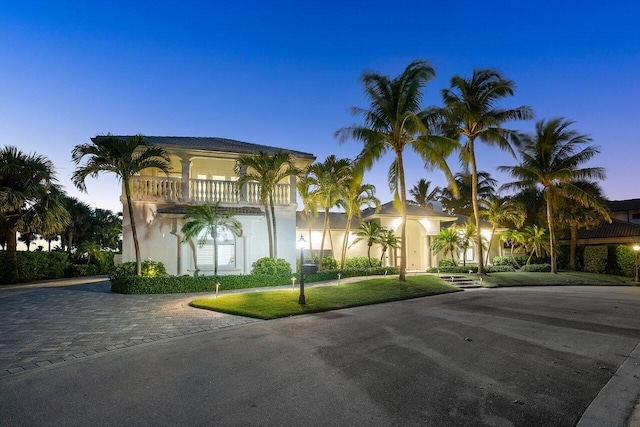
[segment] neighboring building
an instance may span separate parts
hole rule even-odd
[[[607,204],[612,213],[611,218],[629,223],[640,224],[640,199],[627,199],[629,200],[609,201]]]
[[[431,267],[437,267],[440,260],[445,257],[443,253],[434,254],[431,249],[431,241],[443,228],[451,226],[459,221],[459,216],[447,214],[443,211],[440,202],[431,202],[426,208],[411,204],[407,204],[407,224],[406,228],[407,248],[407,270],[423,271]],[[347,258],[359,256],[367,256],[368,246],[365,240],[352,244],[357,237],[355,233],[361,222],[368,221],[376,221],[383,227],[393,230],[400,239],[401,216],[391,202],[382,205],[377,213],[372,207],[362,211],[362,220],[353,217],[347,245]],[[344,214],[339,212],[329,212],[330,229],[325,239],[324,249],[326,257],[332,255],[337,261],[341,258],[346,226],[346,218]],[[306,241],[312,243],[306,247],[312,250],[314,255],[319,255],[325,216],[321,211],[314,220],[308,222],[303,212],[298,212],[297,227],[297,236],[302,235]],[[387,251],[383,260],[383,266],[400,266],[400,249]],[[490,259],[497,255],[502,255],[502,249],[497,233],[492,246]],[[382,255],[382,249],[380,245],[373,245],[370,257],[379,259]],[[480,225],[483,229],[483,234],[487,240],[490,236],[491,225],[483,221]],[[467,263],[477,263],[474,247],[467,252]],[[462,222],[466,222],[467,216]],[[311,227],[311,237],[309,232]]]
[[[142,260],[150,259],[163,262],[169,274],[179,275],[199,273],[206,275],[213,274],[213,242],[208,239],[203,247],[196,241],[182,242],[182,219],[189,205],[220,202],[220,207],[233,212],[243,226],[243,236],[237,238],[230,233],[219,238],[218,266],[219,274],[249,274],[254,261],[269,255],[267,228],[263,209],[258,198],[259,188],[258,183],[250,183],[239,189],[236,182],[238,178],[234,171],[236,159],[241,155],[259,152],[275,153],[279,148],[220,138],[190,137],[146,137],[149,142],[163,147],[169,155],[171,162],[171,171],[168,176],[156,169],[145,170],[131,180],[132,200]],[[277,225],[278,256],[295,265],[296,257],[296,177],[291,177],[278,185],[275,200],[275,213]],[[123,228],[123,261],[135,261],[131,225],[123,189],[121,198],[124,213]],[[316,159],[312,154],[290,150],[283,150],[292,154],[297,167],[304,168]],[[128,136],[117,136],[124,140]]]

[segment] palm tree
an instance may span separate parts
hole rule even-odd
[[[465,172],[457,172],[454,176],[455,187],[447,187],[442,189],[440,193],[440,201],[449,213],[463,215],[473,217],[472,188],[472,174]],[[479,171],[478,176],[477,197],[479,201],[486,200],[496,192],[497,181],[487,172]]]
[[[333,252],[333,243],[330,230],[330,217],[329,213],[330,209],[338,205],[340,201],[344,199],[345,193],[350,184],[353,173],[353,166],[351,160],[347,159],[338,159],[335,155],[331,155],[326,158],[324,162],[316,162],[307,169],[307,174],[301,179],[305,182],[303,183],[311,188],[310,192],[319,204],[324,210],[324,223],[320,251],[320,263],[319,268],[321,268],[324,255],[325,238],[328,232],[330,245]]]
[[[443,228],[433,239],[431,243],[431,250],[435,253],[444,252],[445,259],[449,252],[454,265],[457,265],[454,255],[458,252],[461,242],[460,236],[455,227],[450,227],[448,228]]]
[[[355,217],[362,218],[362,207],[374,207],[377,213],[380,206],[380,201],[375,196],[375,186],[368,184],[362,184],[362,174],[353,174],[349,185],[343,197],[337,204],[345,210],[346,221],[346,225],[344,234],[342,251],[340,263],[340,269],[344,268],[348,243],[348,238],[351,228],[352,219]]]
[[[137,135],[123,139],[110,135],[94,138],[90,144],[82,144],[75,146],[72,152],[72,159],[78,166],[72,175],[72,180],[75,186],[82,191],[87,191],[85,181],[88,176],[96,178],[100,173],[112,173],[124,183],[125,194],[133,238],[136,261],[136,274],[141,276],[141,257],[131,197],[130,179],[136,174],[147,168],[158,168],[167,175],[170,169],[170,160],[165,150],[161,147],[150,144],[143,135]],[[80,164],[85,157],[89,158],[84,164]]]
[[[211,236],[213,243],[214,276],[218,275],[218,237],[220,232],[225,230],[229,231],[238,237],[242,235],[242,224],[235,218],[231,212],[222,210],[219,206],[219,201],[212,205],[203,205],[187,206],[187,212],[183,218],[185,222],[182,228],[184,242],[199,236],[204,229],[205,233],[200,237],[199,242],[200,246],[206,245],[207,237]]]
[[[511,257],[515,260],[514,255],[514,251],[515,247],[520,246],[525,244],[525,238],[524,234],[520,231],[512,229],[510,229],[503,233],[500,237],[501,241],[505,242],[510,245],[510,253]]]
[[[462,137],[466,139],[461,147],[460,156],[463,165],[470,166],[472,176],[471,197],[475,223],[480,224],[480,212],[478,202],[478,169],[476,159],[476,141],[484,143],[491,146],[496,145],[501,149],[510,152],[516,157],[509,142],[516,133],[502,128],[502,124],[514,120],[527,120],[533,118],[533,112],[530,107],[522,106],[512,109],[503,109],[496,106],[498,100],[514,95],[514,83],[502,76],[499,72],[489,69],[475,69],[471,78],[467,79],[457,76],[452,77],[450,84],[450,89],[444,89],[442,93],[450,134],[457,139]],[[483,251],[482,245],[478,245],[478,274],[484,274]],[[477,233],[477,240],[481,241],[480,230],[478,226]]]
[[[99,243],[91,241],[85,241],[77,245],[77,250],[75,254],[77,258],[86,258],[87,265],[90,264],[92,259],[101,260],[104,256]]]
[[[452,228],[459,233],[460,238],[459,249],[462,254],[463,266],[466,266],[467,251],[475,242],[476,246],[480,246],[478,238],[477,230],[478,228],[472,221],[468,220],[467,222],[462,225],[456,226]]]
[[[275,200],[274,193],[279,183],[286,178],[299,175],[302,172],[294,165],[292,155],[282,150],[278,150],[273,155],[262,151],[253,154],[249,154],[239,157],[236,162],[235,171],[239,177],[238,182],[238,188],[240,188],[249,182],[256,182],[260,185],[259,198],[264,208],[267,221],[267,229],[269,241],[269,253],[270,257],[277,261],[277,223],[275,213]]]
[[[426,180],[427,179],[422,178],[409,190],[409,194],[414,198],[408,202],[416,204],[424,208],[426,208],[429,201],[436,200],[441,191],[440,187],[437,186],[432,189],[430,189],[431,182]]]
[[[544,192],[549,232],[549,248],[551,260],[552,273],[557,273],[557,266],[555,250],[555,232],[554,209],[557,204],[558,197],[566,197],[587,208],[592,208],[604,215],[608,215],[606,210],[598,200],[587,192],[575,185],[576,181],[588,179],[605,179],[604,169],[599,167],[579,168],[599,152],[597,147],[589,145],[582,147],[591,142],[591,138],[574,130],[568,129],[574,122],[561,118],[537,121],[535,134],[522,136],[522,145],[519,149],[521,160],[518,166],[503,166],[498,169],[510,173],[517,181],[503,185],[507,189],[525,189],[540,186]]]
[[[546,229],[533,225],[524,228],[522,232],[522,238],[525,246],[525,250],[529,252],[529,256],[526,264],[529,265],[534,254],[539,257],[543,256],[545,252],[550,252],[550,240]]]
[[[368,170],[390,150],[396,157],[389,170],[389,187],[394,194],[395,204],[402,217],[400,237],[401,244],[400,281],[406,281],[406,253],[407,193],[405,179],[404,151],[408,146],[421,157],[428,169],[436,167],[444,171],[448,179],[453,180],[445,158],[455,149],[455,143],[448,139],[437,137],[434,133],[433,109],[422,110],[422,90],[426,83],[435,76],[435,71],[427,61],[415,60],[409,64],[401,75],[393,79],[371,71],[363,72],[361,79],[366,95],[370,103],[368,109],[352,108],[352,114],[363,116],[365,124],[352,126],[338,130],[335,135],[343,142],[350,138],[361,141],[364,146],[357,159],[358,170]]]
[[[483,209],[481,216],[487,219],[492,225],[491,235],[489,240],[487,253],[486,264],[489,264],[489,256],[495,233],[500,224],[507,222],[514,224],[516,228],[520,228],[523,224],[526,217],[525,207],[510,197],[499,197],[491,194],[487,199],[481,202]]]
[[[47,233],[60,231],[66,224],[69,218],[67,213],[59,201],[62,191],[58,183],[53,163],[45,157],[37,154],[26,154],[12,146],[5,146],[0,151],[0,221],[7,247],[12,263],[8,277],[12,282],[17,276],[16,252],[17,242],[16,231]]]
[[[30,251],[30,246],[37,238],[36,234],[32,232],[21,232],[18,240],[23,243],[24,243],[27,249],[27,251]]]
[[[313,255],[312,232],[312,226],[318,215],[318,209],[321,207],[316,193],[313,192],[311,186],[312,184],[310,180],[304,179],[298,179],[296,186],[302,202],[303,207],[302,211],[308,226],[309,249],[309,253]]]
[[[385,229],[382,234],[380,238],[380,243],[382,246],[382,251],[380,259],[380,266],[384,265],[383,262],[384,256],[386,252],[389,248],[394,249],[398,248],[401,245],[394,231],[390,229]]]
[[[353,242],[352,245],[354,245],[359,242],[365,240],[367,241],[368,250],[367,254],[369,262],[369,266],[372,267],[371,258],[371,249],[373,245],[381,243],[384,233],[386,233],[386,229],[380,226],[377,222],[373,221],[366,221],[361,224],[358,228],[355,233],[357,237]]]
[[[572,199],[564,197],[560,197],[558,201],[557,212],[558,221],[569,228],[570,236],[570,249],[568,270],[575,271],[577,267],[577,250],[578,232],[581,227],[592,228],[602,224],[603,221],[612,222],[606,205],[606,201],[601,188],[596,182],[584,181],[580,181],[572,183],[595,198],[607,212],[604,216],[600,210],[590,209],[586,209]]]
[[[63,246],[66,246],[66,253],[71,254],[77,239],[79,240],[89,231],[92,212],[91,207],[87,204],[74,197],[64,196],[62,199],[63,204],[70,216],[70,219],[67,225],[62,232],[62,242]]]

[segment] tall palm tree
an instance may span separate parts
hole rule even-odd
[[[184,235],[183,241],[188,241],[199,236],[204,229],[205,233],[200,237],[199,242],[200,246],[205,245],[209,235],[213,241],[214,276],[218,275],[218,237],[220,232],[225,230],[229,231],[238,237],[242,235],[242,225],[234,216],[231,212],[225,211],[219,207],[219,201],[212,205],[203,205],[187,206],[187,212],[182,219],[186,222],[182,227],[182,231]]]
[[[52,162],[45,157],[37,154],[26,154],[13,146],[6,146],[0,149],[0,221],[7,247],[13,265],[10,266],[9,279],[13,282],[17,277],[16,250],[17,244],[17,231],[47,233],[60,231],[66,224],[69,218],[68,214],[60,202],[62,191],[57,179]]]
[[[354,217],[362,218],[362,209],[365,207],[374,207],[377,213],[380,206],[380,200],[375,195],[375,186],[368,184],[362,184],[363,178],[361,174],[354,173],[343,197],[337,204],[344,209],[346,218],[346,225],[344,234],[340,265],[340,269],[344,268],[348,243],[348,238],[351,228],[351,222]]]
[[[513,131],[502,128],[504,123],[514,120],[527,120],[533,118],[533,112],[530,107],[522,106],[512,109],[504,109],[497,107],[498,100],[514,95],[514,82],[505,78],[500,72],[490,69],[475,69],[471,78],[466,79],[458,76],[451,77],[450,88],[442,91],[450,135],[457,139],[465,138],[460,153],[460,158],[463,165],[469,166],[472,176],[472,190],[471,199],[475,223],[480,224],[480,212],[478,202],[478,168],[476,158],[476,142],[481,142],[493,146],[497,145],[500,149],[510,152],[515,156],[509,140],[517,134]],[[478,245],[478,274],[484,274],[483,250],[482,245]],[[477,233],[477,240],[481,241],[480,230],[478,226]]]
[[[409,194],[414,198],[408,202],[416,204],[424,208],[427,207],[428,201],[436,200],[441,191],[440,187],[437,186],[432,189],[430,187],[432,182],[425,180],[427,179],[422,178],[409,190]]]
[[[158,168],[167,175],[170,169],[170,160],[165,150],[161,147],[150,144],[143,135],[137,135],[126,138],[120,138],[110,135],[93,138],[92,143],[76,145],[72,151],[72,160],[78,165],[72,175],[72,181],[76,187],[82,191],[87,191],[85,181],[88,176],[96,178],[102,173],[112,173],[124,183],[125,194],[133,238],[136,261],[136,274],[141,276],[141,256],[131,198],[130,179],[136,174],[147,168]],[[85,156],[87,159],[85,163],[81,164]]]
[[[491,194],[487,199],[481,202],[482,209],[481,216],[485,218],[492,224],[492,228],[487,251],[486,264],[489,264],[489,257],[495,234],[498,227],[506,222],[512,223],[516,228],[520,228],[523,224],[526,217],[525,207],[510,197],[499,197]]]
[[[382,250],[380,260],[380,265],[383,266],[383,262],[385,254],[388,249],[396,249],[401,245],[393,229],[385,229],[381,235],[380,239],[380,243],[382,246]]]
[[[525,189],[540,186],[544,192],[549,233],[549,248],[551,260],[552,273],[557,273],[557,266],[555,250],[555,231],[554,211],[559,197],[566,197],[587,208],[591,208],[607,216],[607,211],[598,200],[586,191],[575,185],[576,180],[605,179],[605,170],[600,167],[581,167],[599,152],[596,146],[589,145],[591,138],[574,130],[569,129],[574,122],[561,118],[546,120],[536,122],[535,134],[522,136],[522,145],[519,149],[521,160],[518,166],[500,166],[500,170],[510,173],[517,181],[503,185],[504,189]]]
[[[326,158],[324,162],[316,162],[309,167],[306,174],[302,179],[305,185],[310,186],[311,192],[316,199],[322,209],[324,209],[324,223],[321,241],[320,252],[320,263],[319,268],[321,268],[324,254],[325,239],[328,233],[330,245],[333,252],[333,242],[330,230],[330,218],[329,211],[343,200],[347,189],[350,184],[353,173],[353,166],[351,160],[347,159],[338,159],[335,155],[331,155]]]
[[[361,79],[369,104],[369,109],[352,107],[352,113],[363,117],[364,125],[354,125],[338,130],[335,135],[343,142],[350,138],[363,142],[363,148],[357,159],[358,169],[368,170],[388,152],[392,152],[395,158],[389,170],[389,186],[394,195],[395,204],[402,217],[400,237],[401,247],[399,281],[406,281],[406,253],[407,193],[405,179],[404,150],[409,147],[420,156],[428,169],[436,167],[443,171],[450,181],[452,176],[445,159],[455,149],[455,143],[445,138],[438,138],[434,133],[433,109],[425,109],[421,107],[423,89],[426,83],[435,76],[435,71],[427,61],[415,60],[408,65],[401,75],[393,79],[371,71],[363,72]]]
[[[235,167],[235,173],[239,176],[238,183],[238,187],[240,188],[249,182],[257,182],[259,185],[259,198],[264,208],[267,221],[267,229],[269,241],[269,253],[270,257],[277,261],[277,223],[275,213],[275,198],[274,194],[279,183],[288,177],[300,175],[301,171],[294,165],[293,158],[291,154],[282,150],[278,150],[273,155],[262,151],[255,153],[242,156],[237,159]]]
[[[444,250],[445,259],[449,252],[454,265],[458,265],[455,259],[455,255],[459,250],[461,243],[460,235],[454,227],[450,227],[446,228],[443,228],[433,239],[431,243],[431,250],[436,254]]]
[[[570,249],[568,270],[575,271],[577,267],[577,250],[578,232],[581,227],[592,228],[602,224],[603,221],[611,222],[611,219],[602,190],[598,183],[587,181],[579,181],[572,183],[595,198],[606,211],[606,215],[602,214],[601,210],[590,209],[586,209],[572,199],[564,197],[560,197],[558,201],[557,212],[558,222],[569,228],[570,236]]]
[[[69,212],[70,218],[69,222],[62,232],[62,242],[63,246],[66,246],[66,253],[71,254],[77,239],[80,240],[89,231],[92,212],[91,207],[87,204],[74,197],[64,196],[62,200],[65,208]]]
[[[367,254],[369,262],[369,266],[372,267],[371,256],[371,249],[373,245],[381,243],[384,233],[386,233],[386,229],[380,226],[377,222],[373,221],[366,221],[361,224],[358,228],[355,233],[357,237],[352,244],[353,245],[361,241],[366,240],[368,248]]]
[[[454,176],[455,187],[447,187],[442,189],[440,193],[440,201],[449,213],[463,215],[471,217],[475,214],[473,213],[472,192],[472,174],[465,172],[457,172]],[[478,201],[487,200],[490,196],[496,192],[497,181],[487,172],[479,171],[478,174],[477,197]]]

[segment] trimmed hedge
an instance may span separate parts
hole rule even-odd
[[[635,277],[636,260],[635,259],[636,255],[633,250],[629,245],[618,245],[614,247],[614,252],[616,268],[614,269],[620,274],[629,277]]]
[[[17,271],[17,277],[13,277],[14,268],[12,268],[13,263],[13,259],[8,251],[0,251],[0,284],[4,284],[40,280],[56,279],[65,277],[65,272],[69,264],[69,258],[67,254],[63,252],[25,251],[19,251],[16,253]]]
[[[604,273],[607,269],[608,251],[608,247],[605,245],[599,245],[597,246],[586,246],[584,249],[583,259],[584,265],[583,269],[587,272],[598,273]]]
[[[347,258],[345,261],[345,269],[362,269],[376,267],[380,267],[381,263],[379,258],[371,258],[371,260],[365,256],[358,257]]]
[[[285,260],[280,258],[275,262],[272,258],[268,257],[264,257],[259,259],[253,263],[252,268],[251,274],[285,275],[289,275],[292,273],[292,269],[290,263]]]
[[[427,272],[432,273],[459,274],[469,274],[470,270],[472,275],[478,272],[478,266],[455,266],[453,267],[439,267],[437,268],[433,267],[428,269]],[[485,266],[485,273],[506,272],[514,272],[516,271],[513,267],[507,266]]]
[[[519,268],[522,264],[519,263],[515,256],[514,257],[508,256],[497,256],[495,257],[494,257],[492,262],[494,266],[510,266],[514,268],[515,269]],[[526,264],[526,259],[525,262]]]
[[[254,274],[246,275],[204,276],[195,277],[189,276],[145,277],[132,274],[113,274],[111,278],[113,292],[125,294],[153,294],[176,293],[205,292],[215,291],[215,283],[220,283],[219,290],[227,290],[274,286],[290,285],[292,277],[296,277],[296,283],[299,283],[299,274],[265,275]],[[396,267],[379,267],[371,269],[326,270],[305,277],[305,282],[308,283],[338,279],[338,273],[343,278],[370,275],[398,274],[400,270]]]
[[[520,271],[525,272],[551,272],[551,264],[531,264],[529,265],[525,265],[521,267]]]

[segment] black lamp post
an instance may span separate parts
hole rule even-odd
[[[307,303],[306,302],[304,291],[304,276],[303,272],[304,256],[304,250],[306,246],[306,241],[301,234],[301,236],[297,242],[298,247],[300,250],[300,285],[299,304],[303,305]]]
[[[640,245],[636,243],[633,247],[634,252],[635,256],[635,281],[636,283],[640,282],[640,274],[639,269],[640,265],[639,261],[640,251]]]

